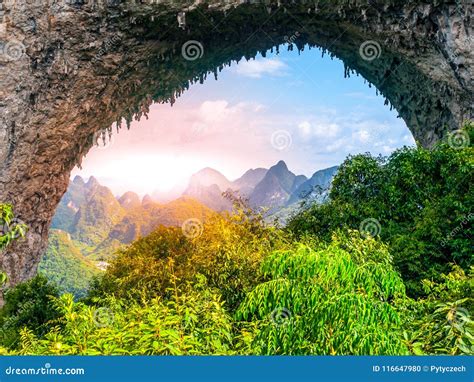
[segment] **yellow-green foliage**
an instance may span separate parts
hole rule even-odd
[[[460,266],[453,266],[452,272],[442,276],[443,281],[439,283],[428,280],[424,280],[423,284],[427,297],[417,301],[412,301],[408,309],[412,312],[410,321],[406,322],[406,327],[414,329],[405,335],[411,350],[414,354],[448,354],[452,355],[465,354],[474,354],[474,323],[472,316],[474,309],[474,266],[467,274]]]
[[[22,236],[26,233],[27,227],[26,225],[16,220],[13,211],[13,207],[9,204],[4,204],[0,203],[0,251],[8,245],[15,239]]]
[[[25,320],[22,327],[14,325],[20,338],[13,348],[0,349],[0,353],[17,354],[343,354],[472,354],[472,323],[468,316],[473,303],[461,297],[471,292],[472,273],[468,278],[459,267],[441,284],[425,281],[429,299],[416,301],[406,297],[404,284],[393,266],[386,245],[373,238],[362,239],[357,232],[337,233],[329,244],[320,243],[308,237],[303,244],[287,244],[282,238],[270,240],[268,246],[255,247],[247,243],[246,250],[254,249],[256,261],[240,268],[230,260],[228,264],[205,258],[186,273],[184,264],[193,264],[174,260],[175,254],[189,260],[199,255],[194,241],[183,237],[175,230],[163,230],[159,240],[147,246],[135,247],[137,255],[144,251],[139,262],[126,261],[126,266],[113,270],[113,278],[108,278],[111,296],[96,288],[96,296],[81,302],[74,302],[71,295],[54,298],[45,304],[51,310],[51,303],[56,309],[55,318],[42,325],[48,332],[34,331]],[[217,287],[202,274],[206,272],[211,276],[217,266],[237,279],[234,284],[222,284]],[[157,244],[167,251],[165,260],[144,255]],[[235,307],[228,304],[222,293],[230,294],[235,284]],[[10,316],[22,314],[22,305],[14,304]],[[246,238],[229,234],[228,241],[236,239],[241,246]],[[208,248],[218,248],[222,233],[215,240]],[[147,264],[150,271],[144,274],[143,283],[138,283],[141,271],[146,272]],[[50,294],[46,289],[36,288],[37,293]],[[228,233],[237,231],[224,226],[222,230]],[[20,286],[13,290],[22,295]],[[176,277],[178,268],[183,279]],[[246,229],[239,234],[248,235]]]
[[[94,355],[104,354],[133,355],[230,354],[232,345],[232,325],[230,317],[223,308],[223,304],[218,295],[208,290],[202,290],[198,287],[194,290],[183,290],[173,289],[169,301],[157,298],[139,303],[134,301],[129,304],[124,301],[111,298],[101,302],[103,306],[89,306],[82,303],[74,302],[72,295],[64,295],[54,301],[55,305],[62,316],[56,327],[43,337],[38,339],[28,328],[21,331],[21,345],[17,354],[38,354],[69,355],[73,354]]]
[[[265,227],[261,217],[241,212],[225,217],[216,215],[203,223],[202,234],[194,238],[186,237],[181,228],[167,227],[160,227],[146,237],[138,240],[126,249],[120,252],[116,259],[112,261],[104,277],[97,282],[91,293],[95,297],[105,293],[120,297],[141,297],[144,293],[147,297],[164,296],[175,277],[182,283],[193,281],[199,274],[204,275],[209,286],[219,289],[229,308],[234,309],[246,294],[261,280],[260,265],[264,257],[277,248],[284,248],[286,241],[281,231],[270,227]]]

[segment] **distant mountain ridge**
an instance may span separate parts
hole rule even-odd
[[[338,166],[316,171],[309,180],[305,175],[297,175],[290,171],[284,161],[280,161],[268,169],[263,168],[249,169],[238,179],[231,181],[218,171],[208,167],[203,169],[192,175],[187,185],[181,195],[189,200],[194,199],[210,209],[219,212],[232,209],[232,202],[222,196],[225,191],[229,191],[248,199],[250,206],[257,208],[264,207],[273,211],[291,206],[305,200],[321,202],[327,197],[331,183],[338,170]],[[173,199],[163,204],[162,198],[155,198],[156,192],[145,196],[141,199],[134,191],[129,191],[116,198],[107,187],[100,185],[96,178],[92,177],[86,182],[80,176],[76,176],[72,182],[58,207],[56,214],[53,219],[52,228],[58,228],[75,235],[96,236],[96,240],[88,240],[89,242],[104,239],[102,231],[110,231],[111,226],[118,224],[130,211],[142,208],[146,205],[167,204],[179,199],[179,195]],[[90,233],[86,230],[82,232],[84,226],[94,226],[96,232]]]
[[[290,171],[284,161],[280,161],[269,169],[260,168],[248,170],[243,176],[232,182],[228,180],[225,176],[216,170],[208,168],[202,170],[192,176],[188,185],[183,194],[194,198],[215,211],[231,210],[231,202],[223,198],[222,193],[230,190],[249,200],[249,204],[254,208],[266,207],[272,212],[282,208],[288,207],[306,199],[321,201],[327,196],[331,182],[337,171],[337,166],[315,172],[310,179],[303,175],[297,175]]]
[[[101,270],[97,267],[95,263],[84,256],[73,242],[69,233],[60,230],[52,229],[49,233],[49,238],[48,247],[43,257],[39,266],[38,271],[56,283],[62,292],[71,293],[78,297],[83,297],[93,277],[100,274]]]
[[[276,165],[272,166],[266,173],[263,179],[256,185],[249,198],[250,204],[254,207],[267,207],[272,208],[284,206],[289,199],[291,194],[296,190],[298,186],[307,180],[306,176],[302,175],[297,176],[293,172],[289,171],[285,161],[279,161]]]
[[[215,213],[203,204],[192,198],[184,196],[167,203],[156,203],[150,196],[146,196],[141,200],[136,193],[129,191],[117,198],[113,194],[109,188],[101,185],[93,176],[86,182],[78,175],[70,184],[57,209],[51,228],[63,231],[69,234],[72,240],[84,256],[92,255],[97,260],[109,259],[123,244],[128,244],[140,237],[146,235],[159,225],[172,226],[180,226],[186,219],[197,218],[203,221]]]
[[[331,182],[337,171],[337,166],[315,172],[310,179],[303,175],[297,175],[290,171],[284,161],[280,161],[268,169],[262,168],[250,169],[239,178],[233,181],[228,180],[223,174],[213,168],[205,168],[192,175],[186,188],[181,196],[166,203],[158,203],[148,194],[141,199],[134,191],[129,191],[116,198],[109,188],[100,184],[96,177],[90,177],[87,182],[79,176],[74,177],[61,201],[53,220],[51,228],[60,230],[70,234],[72,240],[84,256],[94,255],[97,260],[107,259],[119,248],[150,232],[159,225],[180,226],[186,219],[193,218],[204,220],[216,212],[232,210],[232,202],[223,196],[223,192],[228,191],[248,199],[250,206],[257,209],[266,207],[268,215],[276,214],[279,210],[289,211],[297,209],[300,201],[308,199],[321,203],[328,194]]]
[[[88,181],[84,186],[85,202],[79,206],[78,210],[75,214],[72,223],[65,231],[70,233],[74,239],[91,246],[95,246],[106,238],[112,227],[118,223],[125,216],[126,212],[122,207],[109,188],[101,185],[95,177],[90,177]]]
[[[267,169],[263,168],[252,169],[248,170],[239,178],[233,182],[234,187],[239,190],[242,196],[249,196],[258,183],[262,181],[268,171]]]
[[[316,171],[311,178],[301,183],[291,195],[287,203],[289,205],[299,202],[304,199],[317,200],[324,199],[328,194],[331,183],[338,170],[339,166],[335,166],[322,170]]]
[[[142,204],[141,203],[139,196],[135,192],[129,191],[128,191],[119,198],[118,197],[118,201],[122,208],[123,208],[127,210],[138,207]]]
[[[262,168],[248,170],[243,176],[232,182],[228,180],[225,176],[215,169],[210,168],[206,168],[196,173],[191,176],[188,186],[182,195],[184,195],[192,197],[201,202],[213,210],[217,211],[232,210],[232,204],[230,200],[225,199],[222,195],[223,192],[228,191],[238,192],[242,197],[248,197],[255,187],[265,176],[267,170]]]

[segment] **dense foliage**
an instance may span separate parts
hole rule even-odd
[[[0,252],[2,251],[15,240],[24,236],[27,230],[27,226],[22,222],[15,217],[13,212],[13,208],[10,204],[6,204],[0,203]],[[0,269],[0,293],[3,293],[3,289],[8,281],[8,277],[6,273],[3,269]]]
[[[292,249],[276,250],[264,258],[257,272],[259,280],[234,312],[226,303],[219,288],[210,287],[205,275],[196,274],[193,281],[185,282],[169,272],[168,288],[161,294],[142,293],[141,297],[132,299],[106,295],[75,302],[72,295],[57,296],[44,285],[35,285],[42,297],[35,300],[53,316],[33,327],[28,320],[14,326],[17,337],[13,346],[3,340],[3,345],[9,347],[0,351],[18,354],[218,354],[351,354],[472,354],[473,324],[468,313],[473,304],[464,297],[471,291],[473,277],[457,269],[440,284],[426,282],[425,288],[430,289],[430,297],[425,300],[414,300],[406,296],[404,283],[393,267],[386,245],[372,238],[363,239],[356,231],[346,234],[337,233],[330,244],[310,242],[292,245]],[[15,296],[25,296],[24,285],[13,289]],[[116,284],[116,294],[125,296],[121,285]],[[5,310],[5,317],[12,315]],[[446,303],[439,302],[444,296]]]
[[[424,294],[421,281],[425,279],[441,281],[441,275],[449,272],[452,264],[457,264],[467,271],[472,263],[472,241],[473,231],[472,222],[474,206],[473,188],[474,184],[474,150],[473,146],[453,147],[446,142],[433,149],[407,148],[395,151],[389,158],[374,157],[369,154],[353,156],[346,159],[334,180],[330,195],[330,201],[322,205],[314,205],[294,217],[287,226],[299,238],[309,235],[315,235],[321,239],[330,240],[333,230],[341,228],[358,229],[379,237],[388,244],[395,265],[404,279],[410,295],[419,296]]]
[[[441,276],[442,281],[438,283],[427,280],[422,281],[427,297],[412,303],[409,307],[414,312],[411,319],[407,324],[415,328],[410,339],[409,345],[414,354],[449,354],[453,355],[461,353],[466,354],[474,354],[474,322],[471,315],[474,310],[474,267],[471,267],[467,275],[459,266],[454,266],[449,274]]]
[[[61,315],[58,326],[40,338],[26,327],[21,333],[22,340],[18,354],[86,354],[90,355],[107,354],[148,354],[176,355],[187,354],[226,354],[230,352],[232,339],[232,332],[231,318],[226,312],[218,295],[208,290],[201,291],[198,289],[187,291],[175,289],[168,300],[157,298],[140,303],[110,298],[106,300],[107,306],[97,307],[74,302],[70,294],[54,300],[54,304]]]
[[[0,354],[221,354],[325,354],[329,355],[366,354],[474,354],[473,292],[474,270],[472,266],[472,215],[473,147],[454,147],[444,143],[433,149],[407,148],[397,151],[389,158],[375,158],[365,154],[351,157],[340,167],[327,204],[310,206],[294,217],[286,229],[267,226],[261,215],[251,212],[240,199],[234,200],[234,214],[209,217],[205,222],[194,221],[193,229],[161,227],[120,250],[105,273],[96,279],[87,296],[78,302],[69,294],[62,295],[41,276],[6,292],[6,304],[0,315]]]
[[[351,252],[342,249],[338,237],[328,247],[315,249],[301,244],[297,249],[289,251],[277,251],[266,259],[262,266],[262,272],[271,279],[257,286],[247,297],[243,304],[239,307],[238,317],[257,320],[259,331],[254,340],[253,348],[264,354],[322,354],[326,355],[345,354],[407,354],[408,350],[402,340],[401,332],[402,322],[400,315],[406,297],[404,285],[398,274],[392,267],[389,254],[385,246],[376,242],[372,239],[361,240],[356,234],[342,240],[349,241],[355,250]]]
[[[160,227],[148,236],[138,240],[124,250],[119,252],[119,256],[112,261],[105,275],[96,283],[91,292],[92,297],[107,294],[112,294],[117,297],[131,297],[136,298],[162,296],[166,296],[170,286],[177,279],[178,285],[194,281],[197,275],[204,275],[210,288],[218,288],[228,307],[234,310],[244,297],[261,279],[259,269],[262,259],[274,249],[286,247],[286,240],[280,230],[270,227],[266,227],[261,216],[253,214],[241,201],[235,201],[235,214],[224,216],[213,216],[204,223],[197,222],[202,233],[194,237],[187,237],[181,228]]]
[[[57,288],[44,277],[39,275],[27,282],[21,284],[14,288],[7,290],[4,295],[5,303],[0,312],[0,340],[3,345],[12,348],[16,348],[20,339],[19,330],[26,326],[37,335],[42,335],[48,332],[50,328],[54,325],[54,321],[58,316],[57,312],[54,308],[51,298],[60,296]]]

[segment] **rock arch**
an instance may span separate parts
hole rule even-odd
[[[376,87],[396,109],[420,144],[429,147],[449,131],[457,129],[464,119],[473,117],[473,73],[472,6],[468,1],[329,0],[275,1],[206,0],[186,1],[147,0],[136,1],[101,0],[4,0],[0,5],[0,102],[0,201],[12,203],[17,214],[29,227],[26,239],[16,243],[0,255],[0,265],[8,273],[11,285],[33,276],[47,243],[48,228],[58,202],[67,188],[70,172],[93,145],[97,133],[123,118],[129,121],[144,115],[152,102],[171,102],[194,81],[202,81],[234,60],[253,57],[270,49],[302,49],[315,46],[345,61],[346,74],[356,72]],[[184,59],[182,49],[188,41],[194,41],[202,56],[195,60]],[[380,48],[373,60],[363,57],[359,48],[369,40]]]

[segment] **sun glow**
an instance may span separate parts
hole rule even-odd
[[[100,172],[98,167],[93,175],[108,184],[117,179],[122,179],[123,185],[133,185],[133,191],[142,194],[150,193],[154,191],[165,192],[171,191],[173,188],[178,187],[187,181],[191,175],[206,166],[205,160],[198,158],[193,158],[181,155],[135,155],[125,157],[121,159],[105,163],[100,166]]]

